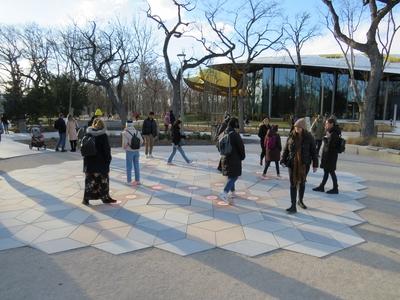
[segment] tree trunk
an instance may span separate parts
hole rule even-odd
[[[244,98],[246,97],[242,96],[240,96],[238,97],[238,101],[239,123],[239,129],[241,133],[244,133]]]
[[[306,113],[305,105],[304,104],[304,97],[302,81],[301,70],[300,68],[296,68],[296,72],[295,99],[295,115],[298,119],[299,118],[305,117]]]
[[[178,81],[173,83],[172,84],[173,90],[172,109],[173,111],[175,116],[179,116],[180,114],[181,95],[180,88],[180,82]]]
[[[119,98],[116,93],[115,89],[110,85],[106,87],[107,94],[108,96],[111,101],[113,107],[118,113],[121,120],[121,124],[123,128],[124,127],[126,123],[127,119],[127,112],[125,106]]]
[[[370,60],[371,68],[370,75],[367,86],[363,112],[362,111],[363,117],[363,124],[361,124],[361,137],[371,137],[375,136],[375,116],[376,100],[378,95],[379,85],[382,78],[383,72],[383,58],[378,49],[376,45],[375,47],[370,47],[370,52],[368,56]]]

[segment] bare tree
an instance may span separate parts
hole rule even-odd
[[[101,30],[97,28],[96,22],[90,22],[88,29],[82,29],[75,25],[72,30],[63,34],[66,46],[68,45],[70,58],[77,72],[79,80],[83,82],[104,88],[111,102],[114,109],[118,112],[122,124],[125,124],[127,117],[127,111],[122,98],[122,93],[125,77],[128,72],[129,66],[135,62],[137,58],[136,50],[132,48],[132,41],[129,32],[119,23],[111,24],[107,30]]]
[[[248,81],[248,74],[253,60],[266,51],[277,45],[283,34],[283,30],[275,27],[275,22],[280,15],[279,5],[275,2],[266,3],[262,0],[246,0],[237,10],[234,14],[234,20],[233,24],[234,30],[234,40],[237,45],[236,49],[236,53],[230,52],[230,58],[233,64],[234,71],[242,75],[238,84],[240,91],[238,99],[240,132],[244,132],[244,102],[247,97]]]
[[[304,12],[296,15],[293,22],[286,22],[284,28],[284,34],[285,36],[282,45],[283,50],[287,53],[296,69],[295,98],[295,116],[300,117],[304,117],[308,112],[305,104],[302,73],[302,65],[301,50],[305,43],[318,35],[318,28],[316,25],[312,26],[309,22],[311,17],[309,13]],[[295,54],[291,54],[293,50]]]
[[[375,134],[374,126],[376,101],[380,82],[382,78],[383,74],[385,59],[378,45],[377,38],[379,31],[379,26],[384,19],[388,14],[390,20],[390,14],[393,8],[400,3],[400,0],[380,1],[385,3],[382,7],[378,9],[376,0],[361,1],[364,5],[368,5],[370,13],[370,24],[366,36],[368,40],[364,43],[356,41],[354,37],[343,32],[340,18],[331,0],[321,0],[328,8],[332,21],[333,33],[336,38],[347,45],[352,49],[362,52],[367,56],[370,62],[371,68],[369,75],[365,98],[363,104],[359,105],[361,134],[364,137],[371,137]],[[386,52],[391,49],[389,47],[391,43],[389,42]],[[392,30],[393,36],[398,30]],[[388,41],[394,40],[388,36]]]
[[[187,59],[183,59],[182,66],[175,75],[172,69],[172,66],[168,51],[169,49],[171,40],[175,38],[189,37],[188,30],[189,30],[190,22],[184,22],[182,16],[183,12],[189,13],[194,10],[194,7],[190,1],[174,1],[173,2],[177,10],[176,22],[170,29],[164,20],[159,16],[152,13],[150,5],[147,11],[147,16],[158,24],[158,27],[164,31],[165,37],[163,45],[163,56],[165,63],[165,69],[173,90],[173,98],[172,105],[174,113],[178,115],[181,109],[180,105],[181,93],[180,86],[183,72],[186,70],[195,68],[207,62],[211,59],[217,57],[225,57],[234,49],[235,45],[227,38],[222,30],[218,26],[215,19],[216,11],[207,14],[207,21],[210,28],[218,37],[220,44],[209,42],[201,31],[201,38],[196,38],[192,36],[203,48],[208,53],[200,58],[191,57]]]

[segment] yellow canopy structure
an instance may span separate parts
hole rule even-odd
[[[206,90],[219,95],[226,96],[229,94],[229,87],[231,88],[231,92],[232,96],[236,96],[238,91],[237,90],[237,80],[224,72],[214,69],[201,69],[198,75],[193,77],[187,78],[185,79],[185,83],[191,88],[198,91],[203,92]]]

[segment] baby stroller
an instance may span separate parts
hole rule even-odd
[[[36,147],[39,151],[40,149],[41,148],[46,149],[46,145],[44,141],[44,137],[39,126],[33,126],[31,129],[31,141],[29,145],[30,150],[31,149],[34,147]]]

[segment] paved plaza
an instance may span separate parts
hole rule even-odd
[[[280,249],[321,257],[364,242],[363,238],[350,228],[366,221],[355,212],[365,207],[358,200],[365,197],[363,179],[350,173],[340,172],[340,195],[329,195],[325,193],[314,192],[310,189],[318,184],[322,176],[321,171],[308,176],[305,200],[309,208],[289,216],[285,210],[290,204],[287,170],[283,169],[281,178],[273,176],[275,169],[270,169],[271,176],[262,179],[257,154],[248,154],[242,175],[236,185],[236,195],[231,206],[227,206],[217,198],[225,183],[225,178],[216,171],[219,157],[214,148],[209,146],[210,152],[190,152],[190,156],[196,160],[190,166],[178,159],[174,166],[166,165],[167,151],[159,153],[155,159],[141,159],[141,180],[143,185],[134,188],[125,184],[125,154],[121,151],[114,153],[110,173],[110,187],[112,197],[120,201],[120,205],[106,205],[99,201],[91,201],[92,206],[86,207],[81,204],[84,186],[84,177],[81,172],[82,164],[81,160],[68,161],[55,165],[44,165],[34,168],[17,170],[0,174],[0,250],[29,246],[50,254],[90,246],[116,255],[150,247],[154,247],[184,256],[218,247],[227,250],[252,257]]]

